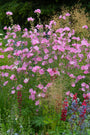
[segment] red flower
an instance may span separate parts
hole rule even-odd
[[[17,94],[18,107],[19,111],[19,115],[21,115],[21,109],[22,97],[22,92],[19,90]]]
[[[62,111],[61,118],[62,121],[66,121],[67,112],[68,102],[67,98],[65,98]]]
[[[18,91],[17,96],[18,102],[22,101],[22,95],[21,91]]]
[[[86,107],[87,105],[85,99],[82,104],[82,112],[79,116],[83,118],[84,121],[84,117],[86,113],[87,108]]]
[[[73,100],[75,100],[77,105],[77,94],[76,92],[74,96],[73,94]]]
[[[67,109],[63,109],[62,111],[61,118],[62,121],[66,121],[67,111]]]
[[[73,94],[73,100],[76,100],[77,98],[77,94],[76,92],[74,96]]]
[[[82,105],[86,106],[86,101],[84,100],[82,104]]]

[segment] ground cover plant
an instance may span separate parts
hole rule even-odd
[[[3,48],[3,42],[0,43],[0,105],[0,133],[3,135],[31,135],[58,135],[62,134],[68,135],[72,134],[73,135],[79,134],[81,135],[90,134],[89,126],[90,117],[89,112],[90,114],[90,45],[89,40],[75,35],[75,30],[70,28],[67,26],[58,28],[56,30],[52,28],[57,23],[52,19],[49,24],[44,26],[41,24],[40,17],[39,17],[42,10],[38,9],[33,12],[37,14],[38,22],[36,26],[34,26],[34,18],[30,17],[27,18],[28,23],[30,23],[30,29],[24,28],[22,31],[20,25],[16,24],[13,24],[13,20],[12,17],[13,13],[9,11],[5,13],[9,17],[11,24],[9,27],[5,26],[6,34],[3,40],[5,44]],[[59,15],[59,20],[63,19],[65,21],[66,18],[70,17],[70,13],[67,13],[63,16]],[[81,29],[89,30],[89,26],[85,25]],[[2,62],[5,58],[8,62]]]

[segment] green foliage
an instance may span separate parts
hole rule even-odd
[[[6,12],[9,11],[13,12],[13,18],[15,23],[18,24],[19,23],[22,27],[26,22],[27,24],[27,20],[24,18],[26,18],[30,15],[33,16],[34,12],[33,14],[32,6],[31,2],[27,2],[23,3],[22,2],[18,3],[15,1],[11,1],[13,2],[9,2],[5,4],[2,6],[0,6],[0,10],[3,12],[0,12],[0,27],[3,28],[3,26],[7,25],[8,27],[10,23],[7,17],[6,16]]]
[[[79,1],[67,1],[63,0],[65,1],[54,0],[51,2],[50,0],[48,1],[43,1],[39,0],[39,1],[34,0],[28,1],[30,0],[9,0],[8,2],[6,1],[0,0],[0,12],[1,10],[0,15],[0,29],[1,29],[6,25],[10,26],[9,25],[10,23],[7,17],[6,16],[6,11],[10,11],[13,12],[13,17],[14,21],[16,24],[20,24],[23,27],[28,27],[29,29],[29,25],[26,19],[27,18],[31,16],[34,17],[36,17],[34,13],[34,10],[38,8],[40,8],[42,11],[41,16],[41,20],[44,21],[48,19],[49,19],[51,14],[54,14],[55,11],[61,11],[62,4],[63,5],[65,5],[70,7]],[[82,0],[80,2],[84,5],[81,7],[86,7],[86,12],[90,12],[89,10],[90,4],[90,2]],[[36,19],[35,24],[37,20],[38,19]]]

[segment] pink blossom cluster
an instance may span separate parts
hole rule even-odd
[[[35,97],[36,91],[32,90],[34,89],[29,89],[29,91],[31,94],[29,97],[29,99],[35,100]]]
[[[48,68],[47,71],[50,75],[50,76],[59,75],[60,75],[59,71],[57,70],[53,70],[52,68]]]
[[[55,31],[54,31],[52,26],[57,24],[54,20],[51,20],[49,24],[44,26],[46,31],[47,32],[43,31],[43,25],[39,24],[37,24],[34,28],[29,30],[26,28],[24,28],[21,33],[21,28],[18,24],[17,26],[16,24],[11,27],[9,27],[5,26],[4,29],[7,30],[4,40],[8,40],[5,46],[5,49],[0,48],[0,53],[4,53],[0,55],[0,59],[4,59],[4,54],[8,53],[7,57],[10,62],[9,65],[0,65],[0,72],[1,82],[2,86],[9,86],[9,82],[15,87],[13,90],[9,87],[9,91],[11,90],[11,94],[16,94],[16,91],[21,91],[18,93],[22,95],[22,92],[27,92],[28,90],[31,94],[28,99],[35,100],[35,105],[39,105],[40,101],[39,98],[44,98],[46,93],[50,86],[60,75],[61,79],[63,75],[64,75],[68,76],[70,81],[66,80],[70,85],[72,90],[76,89],[76,85],[81,81],[81,83],[83,94],[88,94],[89,96],[88,92],[90,88],[88,83],[83,83],[83,79],[87,79],[90,72],[90,66],[89,62],[90,58],[90,45],[87,39],[81,39],[80,37],[76,37],[75,35],[75,31],[66,26],[64,28],[60,28]],[[72,97],[75,95],[69,90],[67,90],[66,95],[70,96],[68,97]],[[65,16],[60,16],[59,18],[67,19],[65,18],[71,15],[67,12]],[[33,12],[40,14],[42,10],[38,9]],[[26,20],[30,21],[34,21],[34,18],[30,17]],[[12,13],[8,12],[7,15],[12,15]],[[0,43],[0,46],[2,46],[2,43]],[[32,85],[32,89],[30,89],[31,87]],[[78,92],[80,92],[79,89]],[[3,80],[6,79],[8,80]]]
[[[61,18],[65,20],[67,16],[70,16],[69,12],[68,14],[67,12],[64,16],[60,15],[59,18],[60,20]]]

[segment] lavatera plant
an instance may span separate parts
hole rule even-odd
[[[8,61],[6,65],[0,65],[0,88],[2,92],[2,95],[6,95],[7,102],[7,106],[10,110],[16,103],[18,111],[15,115],[18,114],[18,120],[24,116],[25,116],[25,122],[28,121],[24,110],[26,109],[26,111],[31,119],[31,128],[30,133],[35,131],[36,132],[45,134],[51,132],[50,129],[54,131],[57,135],[62,132],[64,132],[60,128],[60,121],[64,121],[68,124],[67,117],[71,125],[68,128],[73,130],[74,124],[71,122],[77,122],[80,127],[80,132],[82,129],[83,123],[86,118],[86,113],[88,116],[88,110],[90,109],[89,105],[90,101],[90,76],[89,78],[90,72],[90,44],[86,38],[80,39],[80,37],[75,37],[75,33],[74,29],[70,29],[67,25],[66,27],[53,30],[53,26],[57,23],[52,19],[49,24],[44,26],[41,24],[40,19],[41,10],[39,8],[33,12],[36,13],[40,23],[34,26],[34,18],[28,16],[27,20],[30,24],[30,29],[25,28],[22,30],[19,24],[13,24],[13,20],[12,17],[13,13],[9,11],[5,13],[9,18],[11,22],[11,26],[7,27],[6,25],[3,30],[6,30],[6,34],[3,40],[5,41],[5,48],[2,49],[2,43],[0,43],[0,59],[4,59],[4,56],[7,57]],[[50,118],[50,123],[44,123],[46,117],[44,116],[50,114],[50,113],[45,112],[45,108],[51,109],[54,109],[55,116],[53,114],[54,120],[52,125],[51,115]],[[61,79],[61,84],[62,88],[60,97],[62,98],[57,100],[59,88],[56,84],[56,89],[57,94],[51,94],[54,91],[52,85],[57,82]],[[59,15],[59,19],[65,19],[71,15],[67,12],[64,16]],[[32,119],[38,119],[42,120],[42,123],[36,124],[36,126]],[[79,100],[83,103],[78,107],[77,96],[78,95]],[[54,102],[51,103],[51,100],[47,100],[47,97],[52,98]],[[61,109],[62,99],[65,98],[64,102],[62,106],[62,111]],[[88,26],[84,25],[83,28],[88,30]],[[61,117],[60,119],[57,119],[57,115]],[[66,99],[65,91],[68,97]],[[2,118],[6,118],[3,115]],[[72,134],[75,131],[71,131]],[[41,126],[41,131],[39,130]],[[75,93],[78,93],[76,96]],[[63,123],[64,129],[65,127]],[[17,125],[20,123],[16,124]],[[55,99],[54,96],[55,95]]]

